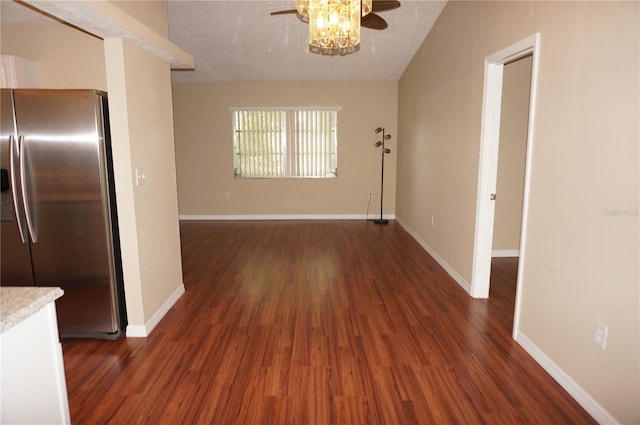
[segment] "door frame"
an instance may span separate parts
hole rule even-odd
[[[528,55],[532,55],[532,66],[526,153],[520,241],[520,257],[517,278],[517,288],[514,314],[513,335],[516,335],[519,323],[519,311],[522,288],[522,272],[526,258],[526,245],[532,153],[533,149],[540,45],[541,33],[536,33],[486,57],[484,65],[484,83],[478,182],[473,260],[470,290],[471,296],[475,298],[489,298],[491,262],[495,207],[495,200],[490,198],[496,193],[501,108],[504,65]]]

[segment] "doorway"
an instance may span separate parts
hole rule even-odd
[[[509,329],[513,328],[513,318],[517,285],[517,276],[522,217],[522,210],[529,110],[532,60],[532,54],[504,64],[497,172],[497,176],[495,209],[490,278],[490,298],[499,297],[503,305],[511,306],[510,316],[503,319],[509,323]]]
[[[528,55],[504,65],[497,172],[495,212],[492,246],[492,255],[493,259],[507,257],[519,257],[519,246],[521,230],[522,203],[524,186],[524,175],[526,154],[531,74],[532,56]]]
[[[531,78],[526,139],[526,146],[518,254],[520,258],[518,267],[516,297],[514,310],[513,335],[516,335],[519,322],[519,309],[522,290],[522,271],[526,262],[526,240],[529,182],[535,113],[535,107],[538,67],[538,54],[540,42],[540,34],[535,34],[485,58],[485,71],[479,169],[474,247],[471,286],[471,295],[475,298],[488,298],[489,294],[494,227],[497,193],[498,162],[504,69],[505,65],[527,56],[531,56]]]

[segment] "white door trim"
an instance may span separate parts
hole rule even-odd
[[[504,65],[532,53],[531,93],[530,97],[524,187],[520,245],[520,257],[517,281],[517,288],[513,331],[515,335],[519,322],[519,310],[522,285],[522,272],[526,258],[525,246],[527,229],[530,178],[535,117],[540,41],[540,33],[536,33],[497,52],[486,57],[484,71],[484,96],[483,101],[476,214],[474,249],[471,282],[471,296],[475,298],[488,298],[489,292],[495,201],[491,199],[491,195],[496,193],[501,104]]]

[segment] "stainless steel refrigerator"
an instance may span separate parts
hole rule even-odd
[[[0,205],[1,227],[0,232],[0,286],[58,286],[64,290],[64,295],[56,301],[59,330],[62,337],[91,337],[114,339],[122,334],[126,325],[126,320],[108,116],[107,94],[93,90],[1,89],[0,111],[0,166],[2,181]]]

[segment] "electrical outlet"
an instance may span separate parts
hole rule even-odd
[[[603,350],[606,350],[606,345],[608,333],[608,327],[600,322],[597,322],[596,327],[594,334],[594,343],[598,346]]]
[[[430,218],[430,222],[431,226],[434,226],[434,218],[433,214]]]
[[[368,198],[370,201],[373,197],[373,191],[369,191],[368,194]]]
[[[225,192],[224,194],[224,198],[228,200],[229,199],[231,198],[231,193],[229,192]]]

